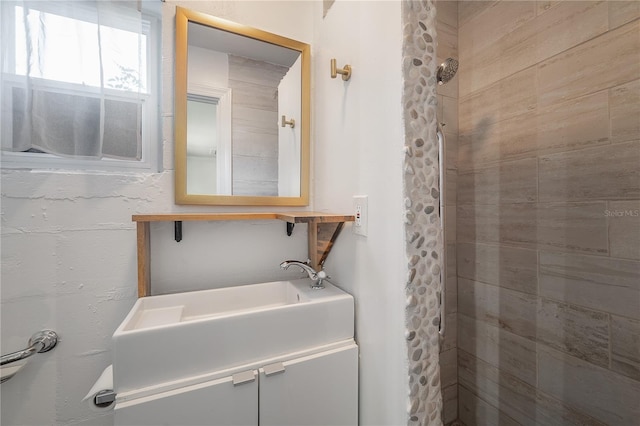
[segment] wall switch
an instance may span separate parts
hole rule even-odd
[[[368,196],[364,195],[353,196],[353,201],[355,221],[353,225],[353,232],[358,235],[367,236],[368,220]]]

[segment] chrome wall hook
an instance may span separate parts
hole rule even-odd
[[[282,114],[281,119],[281,127],[285,127],[288,125],[293,129],[295,126],[295,121],[294,119],[286,120],[286,116]]]
[[[336,59],[331,59],[331,78],[336,78],[338,73],[342,75],[342,77],[343,81],[347,81],[351,78],[352,69],[350,65],[346,65],[342,68],[337,68],[336,61]]]

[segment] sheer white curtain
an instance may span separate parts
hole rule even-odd
[[[2,78],[0,92],[2,111],[2,150],[19,152],[40,151],[61,156],[84,158],[101,158],[105,157],[137,160],[141,158],[142,105],[148,92],[147,48],[149,32],[142,15],[139,1],[6,1],[1,2],[1,20]]]

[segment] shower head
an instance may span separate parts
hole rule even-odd
[[[439,85],[445,84],[451,80],[455,75],[457,71],[459,63],[456,59],[451,58],[447,58],[437,69],[437,80]]]

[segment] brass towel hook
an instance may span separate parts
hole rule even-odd
[[[295,121],[294,119],[286,120],[286,116],[282,114],[281,119],[281,127],[285,127],[288,125],[292,128],[296,127],[295,126]]]
[[[350,79],[352,70],[350,65],[346,65],[342,68],[337,68],[336,61],[336,59],[331,59],[331,78],[336,78],[338,73],[339,74],[343,75],[342,76],[343,81],[347,81]]]

